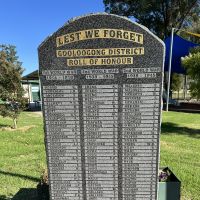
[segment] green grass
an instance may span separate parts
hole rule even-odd
[[[200,200],[200,114],[192,114],[173,112],[164,112],[162,122],[161,147],[161,166],[169,166],[172,170],[177,176],[180,180],[182,185],[182,200]]]
[[[41,172],[46,167],[42,117],[35,113],[25,112],[21,114],[19,121],[19,129],[15,131],[7,130],[0,130],[0,200],[5,200],[15,196],[21,188],[35,188],[39,180]],[[161,140],[161,166],[167,166],[175,173],[182,183],[182,200],[200,200],[200,118],[200,114],[190,114],[174,112],[163,112],[163,118]],[[0,127],[10,125],[13,123],[9,118],[0,118]],[[13,199],[26,200],[26,199],[18,197]],[[26,198],[28,200],[32,200],[32,198]]]
[[[35,188],[38,183],[42,170],[46,167],[45,160],[44,138],[43,129],[43,124],[41,116],[33,113],[24,112],[20,115],[18,127],[20,129],[15,131],[11,130],[6,130],[0,131],[0,200],[7,199],[11,199],[8,197],[13,197],[19,190],[21,188]],[[12,121],[8,118],[0,118],[0,127],[5,126],[12,125]]]

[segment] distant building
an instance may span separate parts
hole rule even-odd
[[[26,75],[27,76],[22,77],[22,84],[25,91],[25,93],[24,98],[25,96],[28,100],[29,106],[29,110],[41,110],[41,103],[40,88],[40,84],[39,79],[38,70],[36,70],[31,73]]]

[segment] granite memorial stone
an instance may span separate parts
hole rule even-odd
[[[49,173],[50,195],[50,200],[157,200],[159,150],[159,140],[163,66],[164,46],[162,42],[145,27],[120,16],[101,13],[103,14],[93,14],[73,19],[67,23],[43,42],[39,47],[40,77],[42,90],[47,160]]]

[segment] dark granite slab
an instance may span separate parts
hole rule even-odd
[[[39,47],[40,77],[42,90],[46,145],[50,187],[50,199],[61,200],[136,200],[156,200],[157,196],[160,122],[163,67],[164,46],[162,42],[146,28],[123,17],[101,13],[88,15],[71,20],[44,41]]]

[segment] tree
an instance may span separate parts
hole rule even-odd
[[[182,76],[181,75],[176,73],[172,73],[172,75],[171,88],[173,92],[176,91],[178,91],[178,99],[179,97],[179,92],[181,88],[182,82]]]
[[[190,92],[192,97],[197,99],[198,101],[200,98],[200,47],[196,47],[196,48],[191,49],[189,56],[182,58],[182,64],[186,70],[188,75],[192,80],[190,84]]]
[[[190,52],[192,54],[196,54],[200,52],[200,46],[197,46],[192,48],[191,47]]]
[[[166,38],[170,34],[172,27],[180,29],[183,26],[187,26],[189,23],[185,23],[192,20],[195,21],[199,18],[200,8],[200,0],[143,0],[104,0],[105,8],[106,12],[115,14],[128,17],[132,17],[136,18],[137,22],[142,24],[147,27],[159,37],[162,39]]]
[[[190,22],[189,26],[185,27],[184,30],[185,31],[181,31],[180,30],[179,35],[182,37],[194,43],[200,44],[200,36],[199,38],[200,33],[200,17],[198,20],[192,21]],[[194,33],[194,35],[189,33],[188,32]],[[199,35],[195,35],[195,34],[199,34]]]
[[[23,88],[21,84],[21,77],[23,72],[22,63],[18,61],[18,57],[16,55],[16,48],[15,46],[7,45],[0,45],[0,99],[5,102],[0,106],[0,114],[4,117],[9,117],[13,119],[14,124],[13,128],[17,128],[17,119],[21,111],[24,107],[25,105],[25,98],[23,98]]]

